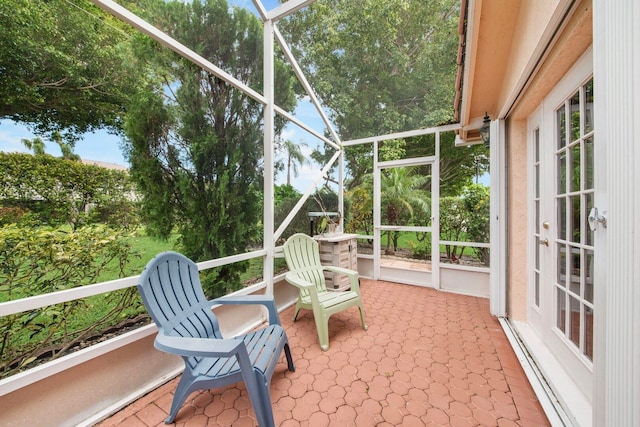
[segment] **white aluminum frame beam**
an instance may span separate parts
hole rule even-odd
[[[315,2],[315,0],[290,0],[280,5],[271,11],[267,13],[266,19],[276,22],[281,19],[288,16],[301,9]]]
[[[191,61],[205,70],[210,73],[232,85],[245,94],[264,105],[266,101],[265,97],[204,58],[192,50],[169,36],[122,6],[111,0],[90,0],[95,5],[112,14],[175,52],[184,58]]]
[[[383,135],[351,140],[343,142],[343,146],[352,146],[362,144],[377,142],[394,139],[408,138],[428,134],[433,134],[450,131],[454,131],[460,129],[460,123],[455,123],[457,124],[446,125],[408,131],[394,133]]]

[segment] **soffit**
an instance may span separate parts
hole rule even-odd
[[[585,3],[572,0],[512,0],[507,2],[499,0],[469,0],[469,11],[467,19],[466,48],[464,65],[463,94],[460,109],[460,122],[463,128],[462,139],[473,139],[486,111],[492,119],[505,118],[538,71],[550,49],[554,45],[576,9],[576,4]]]
[[[466,140],[478,139],[478,131],[486,111],[493,119],[497,110],[497,103],[508,64],[508,60],[512,42],[514,36],[516,19],[520,5],[520,1],[479,0],[470,0],[468,4],[468,11],[465,36],[466,42],[462,86],[462,99],[459,117],[463,130],[460,135]]]

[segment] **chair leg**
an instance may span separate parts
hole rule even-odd
[[[362,327],[364,330],[368,330],[368,326],[366,325],[364,316],[364,312],[362,304],[360,304],[359,307],[361,321]]]
[[[293,322],[295,322],[297,319],[298,314],[301,308],[301,305],[300,307],[299,302],[297,302],[296,305],[294,314],[293,318]]]
[[[287,362],[288,368],[289,371],[294,372],[295,368],[292,357],[290,347],[288,343],[284,343],[284,350]]]
[[[329,349],[328,326],[328,317],[323,313],[318,313],[314,309],[314,318],[318,335],[319,341],[320,346],[323,351],[327,351]]]
[[[259,427],[275,427],[275,425],[269,389],[270,384],[268,379],[258,371],[254,371],[257,385],[258,385],[257,389],[252,394],[250,389],[249,391],[251,400],[253,404],[258,424]]]
[[[174,396],[169,414],[169,415],[165,420],[165,424],[169,424],[173,423],[178,412],[188,396],[192,391],[191,389],[193,378],[186,370],[182,375],[182,376],[174,393]]]

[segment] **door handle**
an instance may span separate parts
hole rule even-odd
[[[598,221],[603,227],[607,228],[607,212],[602,210],[602,213],[599,213],[597,208],[593,207],[591,210],[587,219],[588,219],[589,226],[591,231],[595,231],[597,226]]]
[[[543,245],[548,247],[549,246],[549,242],[548,238],[543,239],[545,240],[540,240],[539,239],[538,244]]]

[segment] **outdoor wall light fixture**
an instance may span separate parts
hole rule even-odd
[[[480,134],[480,137],[483,143],[487,149],[490,147],[490,119],[487,113],[485,113],[485,115],[483,119],[483,123],[479,130]]]

